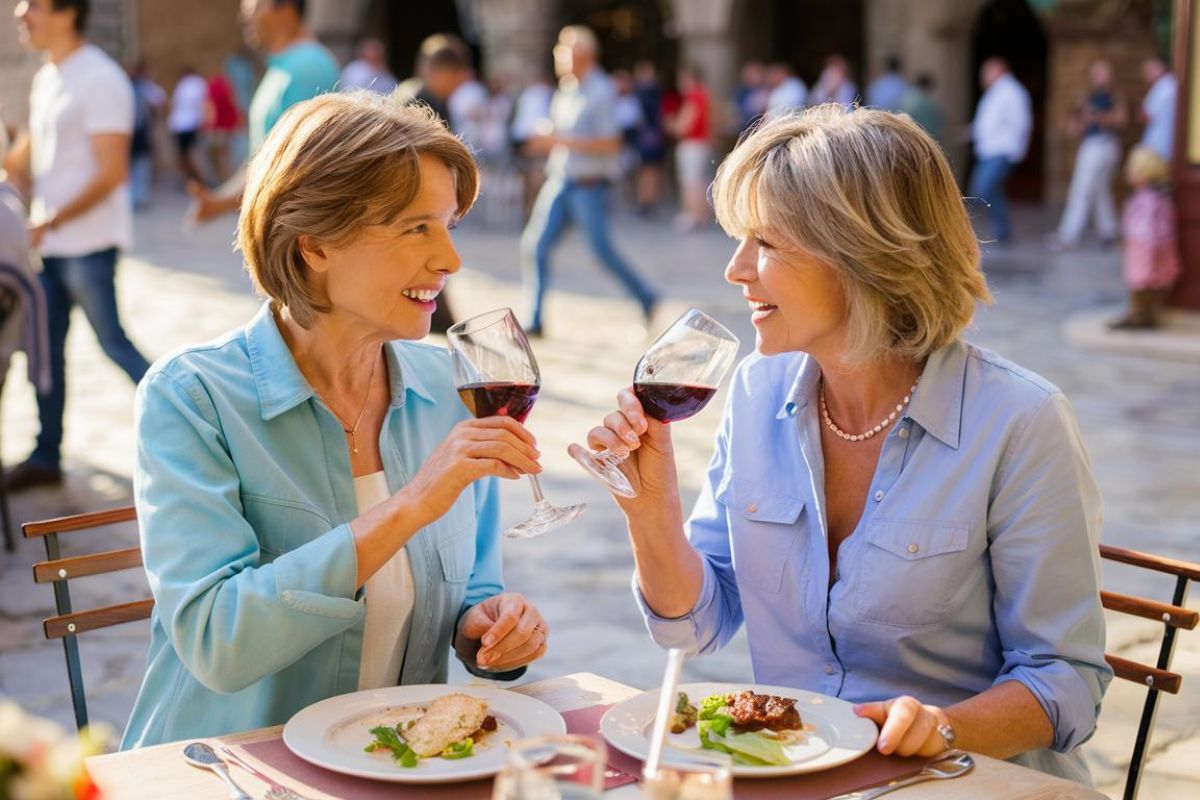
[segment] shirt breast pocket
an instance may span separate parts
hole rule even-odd
[[[435,524],[437,529],[434,533],[436,537],[438,556],[442,567],[443,577],[448,583],[465,584],[470,578],[474,568],[476,549],[476,516],[468,495],[455,503],[447,513]]]
[[[291,551],[327,532],[334,527],[333,523],[314,509],[304,507],[292,501],[244,494],[242,498],[243,514],[258,538],[260,550],[264,556],[264,561],[271,561],[277,556]]]
[[[797,522],[804,507],[804,500],[755,483],[739,479],[731,479],[723,498],[719,494],[717,499],[726,502],[730,523],[734,570],[740,585],[751,587],[756,592],[778,594],[798,536]]]
[[[969,541],[969,523],[953,521],[875,519],[867,523],[858,566],[856,615],[859,622],[879,623],[901,627],[921,627],[944,622],[951,609],[950,600],[961,576],[964,555]]]

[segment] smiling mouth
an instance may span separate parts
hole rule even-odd
[[[749,303],[750,307],[753,312],[761,312],[773,310],[777,308],[777,306],[769,303],[751,301]]]
[[[406,289],[401,292],[404,297],[420,302],[432,302],[440,293],[440,289]]]

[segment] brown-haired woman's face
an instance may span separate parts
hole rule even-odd
[[[760,354],[769,355],[795,351],[830,353],[841,353],[846,315],[846,303],[843,289],[832,268],[811,256],[794,251],[781,249],[768,233],[743,238],[725,270],[725,280],[740,287],[748,304],[756,334],[756,349]]]
[[[454,178],[449,168],[436,157],[422,155],[420,188],[414,199],[391,224],[366,227],[345,248],[319,247],[317,254],[306,253],[307,260],[336,314],[351,323],[376,330],[388,339],[419,339],[428,334],[437,296],[444,288],[448,276],[458,271],[462,263],[450,237],[457,219],[458,207]]]

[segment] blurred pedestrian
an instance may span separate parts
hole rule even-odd
[[[208,151],[219,183],[229,179],[233,173],[231,151],[233,140],[241,126],[242,118],[236,103],[233,87],[223,71],[217,69],[207,80],[207,107],[204,130]]]
[[[1177,237],[1175,208],[1170,193],[1168,162],[1153,148],[1141,144],[1132,150],[1126,163],[1125,176],[1133,192],[1126,203],[1122,220],[1124,247],[1123,277],[1129,293],[1129,309],[1123,317],[1108,324],[1113,329],[1150,329],[1158,326],[1161,308],[1166,295],[1180,274],[1181,266]]]
[[[626,201],[632,200],[636,206],[636,175],[639,164],[637,142],[643,120],[640,103],[634,91],[632,75],[627,69],[614,70],[611,77],[616,94],[615,117],[621,135],[622,143],[618,161],[619,188],[620,205],[626,205]]]
[[[1141,115],[1145,128],[1140,144],[1154,150],[1170,165],[1173,155],[1177,86],[1176,78],[1162,59],[1157,57],[1144,60],[1142,68],[1143,76],[1149,88],[1142,105]]]
[[[804,107],[808,99],[808,89],[804,82],[794,74],[790,65],[785,62],[775,62],[767,68],[766,81],[769,91],[765,120],[775,119],[787,113]]]
[[[1089,67],[1090,88],[1078,101],[1068,125],[1069,135],[1080,139],[1064,212],[1057,233],[1052,236],[1049,245],[1055,251],[1078,245],[1089,218],[1093,217],[1101,243],[1111,245],[1117,237],[1117,221],[1112,183],[1121,152],[1120,134],[1126,123],[1125,104],[1114,89],[1112,66],[1106,60],[1097,60]]]
[[[924,129],[934,140],[940,140],[942,132],[941,112],[933,95],[935,85],[933,77],[927,73],[920,73],[912,84],[908,85],[902,97],[899,110],[907,114]]]
[[[424,88],[442,104],[445,110],[445,119],[454,133],[458,134],[478,157],[481,152],[485,126],[487,122],[489,96],[487,88],[477,78],[471,62],[470,49],[456,37],[444,35],[445,43],[428,53],[424,66]]]
[[[734,95],[734,104],[738,114],[738,130],[734,133],[741,134],[755,124],[766,112],[770,92],[766,85],[765,68],[761,61],[751,60],[745,63],[740,72],[740,81]]]
[[[679,70],[677,82],[683,101],[679,112],[671,118],[669,127],[677,142],[675,152],[677,177],[679,184],[682,209],[676,220],[676,229],[682,232],[689,232],[705,226],[712,219],[706,193],[711,179],[713,158],[710,96],[698,66],[687,65]]]
[[[868,106],[895,112],[902,110],[906,94],[910,87],[903,74],[902,62],[899,56],[892,54],[885,59],[885,71],[868,86],[866,102]]]
[[[591,29],[581,25],[570,25],[561,30],[553,53],[560,82],[551,107],[552,133],[536,140],[549,151],[547,176],[521,240],[521,262],[532,298],[531,316],[527,320],[526,332],[535,336],[543,333],[543,303],[551,272],[550,258],[554,247],[571,220],[582,228],[593,255],[635,296],[648,323],[659,297],[617,252],[610,239],[607,202],[621,144],[620,132],[615,119],[616,94],[611,82],[599,65],[599,44]]]
[[[195,153],[204,122],[208,93],[208,83],[189,65],[184,65],[180,78],[171,95],[168,128],[175,142],[178,166],[185,182],[204,182],[195,157]]]
[[[653,61],[643,60],[635,63],[634,76],[634,92],[640,107],[642,120],[637,139],[638,161],[636,180],[636,205],[639,216],[648,217],[655,213],[661,200],[663,167],[666,156],[667,143],[664,125],[664,97]]]
[[[148,206],[154,173],[154,130],[157,118],[166,104],[166,91],[150,79],[144,62],[138,61],[130,65],[128,73],[133,88],[134,106],[134,124],[131,138],[129,183],[132,206],[136,210],[143,210]]]
[[[341,74],[339,89],[343,91],[349,91],[357,89],[365,89],[388,95],[398,86],[396,79],[389,69],[387,63],[386,50],[382,42],[377,38],[369,37],[360,42],[358,49],[358,57],[346,65]]]
[[[986,202],[990,214],[995,242],[1003,243],[1010,241],[1012,235],[1006,196],[1006,183],[1013,166],[1023,160],[1027,152],[1032,128],[1032,113],[1029,93],[1010,72],[1006,61],[999,57],[989,57],[980,66],[980,81],[984,92],[979,102],[972,126],[976,162],[971,176],[969,194]]]
[[[510,136],[522,178],[523,196],[523,215],[526,219],[532,208],[534,200],[544,180],[546,154],[528,146],[539,133],[539,129],[551,130],[552,126],[549,120],[551,103],[554,91],[548,76],[543,72],[539,72],[533,81],[521,91],[517,98],[515,111],[510,127]]]
[[[851,77],[850,63],[841,54],[832,54],[826,58],[821,74],[808,99],[809,104],[816,105],[833,102],[840,104],[848,108],[854,106],[859,100],[857,87]]]
[[[136,383],[149,367],[147,361],[127,337],[119,319],[115,289],[115,275],[119,250],[132,244],[132,212],[127,183],[134,118],[134,99],[131,83],[119,65],[84,38],[90,6],[88,0],[24,0],[15,10],[23,44],[46,57],[34,78],[30,95],[30,128],[5,160],[6,170],[20,185],[31,185],[30,246],[41,254],[42,268],[39,278],[46,297],[50,338],[51,391],[38,397],[40,428],[34,453],[7,474],[9,490],[62,483],[61,452],[65,399],[65,343],[74,305],[79,304],[93,328],[104,353]]]
[[[285,111],[298,102],[335,89],[340,76],[337,61],[329,51],[314,39],[304,23],[306,0],[242,0],[241,7],[247,44],[252,47],[260,47],[266,54],[267,69],[254,93],[247,116],[248,146],[251,154],[258,149],[268,133]],[[188,186],[195,202],[188,216],[199,224],[238,210],[245,186],[244,164],[224,185],[211,191],[197,182]]]

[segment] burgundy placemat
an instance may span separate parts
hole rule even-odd
[[[423,798],[434,800],[490,800],[493,782],[491,778],[456,784],[395,784],[347,776],[315,766],[293,755],[279,738],[237,746],[254,758],[297,782],[330,795],[357,800],[401,800]],[[873,750],[861,758],[840,767],[812,774],[776,779],[743,779],[735,781],[734,792],[735,800],[821,800],[919,770],[926,759],[887,757]],[[615,774],[606,780],[606,789],[634,782],[641,774],[642,762],[609,747],[608,768]],[[610,706],[598,705],[563,713],[569,733],[598,736],[600,719]]]

